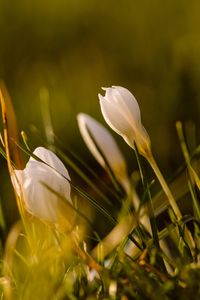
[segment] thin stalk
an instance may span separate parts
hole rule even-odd
[[[158,230],[155,217],[154,211],[151,194],[150,189],[150,187],[143,173],[142,167],[140,161],[137,148],[137,145],[135,145],[135,152],[138,165],[141,178],[144,190],[147,190],[147,193],[149,200],[147,203],[148,213],[149,211],[149,216],[150,226],[146,215],[142,218],[145,218],[145,224],[149,232],[152,232],[153,242],[154,240],[155,245],[159,250],[161,249],[160,246],[158,235]],[[157,258],[158,264],[159,264],[162,271],[166,271],[165,265],[163,259],[158,255],[157,254]]]
[[[177,122],[176,125],[178,136],[180,141],[181,147],[186,163],[189,173],[190,180],[191,182],[191,186],[194,186],[194,181],[196,185],[199,190],[200,190],[200,180],[197,173],[196,172],[191,165],[190,157],[187,146],[185,140],[182,126],[181,122]]]
[[[182,219],[182,214],[177,204],[175,199],[170,190],[159,168],[151,152],[150,155],[146,156],[147,161],[148,161],[152,168],[160,183],[162,188],[168,199],[169,203],[178,222]],[[190,245],[190,249],[194,248],[194,241],[190,232],[186,226],[185,231],[185,232],[189,245]]]
[[[147,157],[146,158],[151,166],[160,183],[160,184],[163,189],[163,190],[167,197],[170,204],[177,219],[177,221],[180,221],[181,217],[182,219],[182,214],[177,204],[175,199],[170,190],[159,168],[152,154]]]
[[[5,90],[3,91],[2,87],[0,85],[0,102],[2,115],[3,129],[4,139],[5,151],[8,169],[10,177],[11,179],[13,175],[14,174],[13,169],[10,152],[9,138],[8,127],[8,120],[7,115],[6,104],[4,96]],[[20,214],[23,220],[25,212],[24,211],[24,207],[22,202],[17,195],[15,191],[15,194]]]

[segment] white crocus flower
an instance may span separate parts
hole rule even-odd
[[[130,185],[127,172],[125,160],[117,144],[112,136],[106,128],[89,115],[83,113],[79,113],[77,117],[80,132],[88,148],[99,163],[103,168],[106,168],[106,162],[110,167],[117,179],[122,185],[125,189],[128,194],[130,190]]]
[[[23,200],[26,209],[30,214],[43,220],[58,223],[60,222],[61,212],[66,207],[68,209],[67,205],[64,206],[64,199],[61,200],[61,197],[64,198],[71,203],[71,199],[70,195],[71,189],[70,184],[67,179],[71,180],[70,179],[68,172],[64,165],[56,155],[52,152],[42,147],[37,147],[33,153],[36,156],[44,162],[39,161],[32,157],[29,160],[24,170],[13,170],[12,181],[13,185],[18,196]]]
[[[167,197],[177,219],[178,220],[182,219],[182,214],[171,191],[168,186],[153,156],[151,149],[151,144],[150,139],[146,131],[141,122],[140,110],[137,102],[134,96],[127,89],[122,87],[113,86],[110,88],[102,88],[106,91],[105,96],[99,95],[101,110],[105,120],[112,129],[124,138],[124,139],[133,150],[136,144],[139,153],[144,156],[151,166],[159,181]],[[190,244],[192,248],[194,244],[189,231],[186,229],[187,240]]]
[[[99,95],[101,110],[104,118],[108,125],[117,133],[122,136],[129,146],[135,149],[135,143],[140,154],[144,156],[148,156],[150,152],[150,139],[146,131],[141,122],[141,118],[140,111],[137,101],[128,89],[121,87],[117,86],[113,86],[109,88],[102,88],[106,91],[105,96]]]

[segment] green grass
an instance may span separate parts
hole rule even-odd
[[[71,228],[67,228],[61,224],[56,224],[39,219],[27,213],[22,201],[18,199],[20,218],[18,222],[13,225],[9,232],[6,231],[6,222],[3,211],[0,205],[0,227],[2,234],[7,237],[1,240],[0,254],[1,256],[0,299],[34,300],[117,299],[121,300],[132,299],[164,299],[200,299],[200,216],[199,197],[200,193],[199,168],[199,151],[189,153],[183,132],[182,125],[178,122],[177,127],[180,144],[185,162],[176,175],[170,184],[166,183],[162,177],[161,182],[167,195],[172,196],[181,213],[178,217],[162,190],[158,194],[154,194],[152,187],[158,184],[156,174],[151,178],[147,178],[145,168],[151,168],[144,163],[136,150],[138,168],[140,173],[139,188],[130,180],[131,189],[129,195],[123,190],[113,172],[110,177],[109,161],[106,162],[106,167],[102,174],[97,174],[72,151],[68,149],[62,150],[57,138],[54,139],[54,149],[63,161],[84,183],[84,188],[70,181],[73,192],[73,205],[68,203],[68,207],[75,212],[76,216]],[[0,152],[8,161],[9,168],[15,165],[9,158],[6,143],[1,146]],[[32,155],[28,145],[28,138],[24,146],[18,143],[17,151]],[[44,186],[50,191],[57,196],[61,204],[64,200],[62,195],[55,191],[49,186]],[[139,198],[139,207],[134,206],[132,200],[135,196]],[[7,127],[4,127],[4,139],[9,136]],[[184,201],[189,203],[189,209],[185,212]],[[106,182],[102,177],[107,171]],[[158,180],[163,175],[159,173]]]

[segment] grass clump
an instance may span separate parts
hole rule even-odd
[[[80,131],[87,146],[102,167],[101,173],[106,175],[106,181],[72,151],[63,147],[53,132],[48,110],[45,114],[48,121],[48,135],[46,147],[57,153],[63,162],[51,151],[41,146],[31,152],[26,134],[22,134],[23,146],[12,126],[16,127],[15,118],[8,116],[13,109],[3,86],[0,95],[1,100],[3,127],[1,153],[7,160],[9,172],[15,193],[20,215],[20,219],[6,235],[6,239],[1,241],[1,258],[0,299],[38,300],[43,299],[59,300],[92,299],[117,299],[121,300],[132,299],[200,299],[200,269],[199,265],[200,235],[200,221],[199,192],[200,184],[198,171],[199,161],[199,146],[193,153],[189,153],[180,121],[176,125],[185,162],[171,182],[167,184],[152,154],[150,138],[141,123],[139,107],[136,101],[131,102],[133,95],[123,88],[115,87],[106,90],[107,96],[100,96],[101,105],[107,105],[102,101],[117,101],[117,107],[103,107],[102,111],[106,121],[134,150],[138,165],[137,182],[129,177],[125,160],[110,132],[95,120],[85,114],[78,118]],[[69,176],[66,166],[80,178],[86,188],[76,184]],[[0,219],[1,230],[5,232],[6,221],[1,208]],[[22,152],[30,157],[25,167],[20,162]],[[154,170],[153,176],[150,180],[144,173],[149,166]],[[160,192],[155,194],[152,188],[159,183],[162,188]],[[183,209],[185,201],[190,203],[188,210]],[[114,109],[117,119],[108,113]],[[144,168],[144,158],[150,164]],[[123,117],[125,121],[121,124]]]

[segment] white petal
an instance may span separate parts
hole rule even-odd
[[[102,89],[106,92],[104,98],[108,101],[112,103],[119,104],[118,102],[118,98],[116,97],[114,89],[111,87],[112,88],[108,87],[110,88],[104,88]]]
[[[24,170],[14,170],[12,175],[11,178],[12,183],[15,190],[19,198],[21,196],[22,190],[23,189],[21,189],[24,183],[25,179],[25,174]]]
[[[137,101],[135,98],[126,88],[113,86],[114,87],[109,88],[105,88],[103,89],[107,92],[106,93],[104,98],[111,103],[116,105],[123,115],[131,125],[131,126],[136,127],[141,124],[141,120],[140,111]]]
[[[51,151],[43,147],[39,147],[34,150],[33,154],[39,158],[47,164],[56,170],[57,170],[57,172],[61,174],[67,178],[70,179],[69,174],[66,168],[59,158]],[[35,161],[35,160],[32,156],[29,161]]]
[[[56,156],[53,152],[39,146],[34,152],[34,154],[44,161],[51,166],[49,166],[44,163],[31,158],[27,164],[25,170],[15,170],[12,176],[12,182],[15,189],[18,195],[24,200],[27,211],[33,215],[39,218],[53,222],[57,222],[59,215],[58,213],[60,201],[63,201],[59,196],[54,193],[57,193],[67,200],[71,202],[70,192],[71,194],[71,187],[69,181],[62,176],[64,176],[69,179],[70,179],[68,172],[60,160]],[[49,190],[52,189],[53,191]]]
[[[135,124],[136,123],[140,123],[141,121],[140,109],[137,101],[133,94],[127,89],[123,87],[118,86],[113,86],[113,92],[119,100],[118,100],[121,105],[123,105],[124,108],[126,112]]]
[[[120,182],[127,180],[127,176],[126,165],[124,158],[117,145],[114,139],[107,129],[102,125],[94,119],[88,115],[82,113],[77,116],[80,131],[85,142],[91,152],[100,164],[105,168],[105,163],[104,159],[101,154],[103,154],[110,166],[112,170]],[[94,144],[93,138],[95,140]],[[98,149],[98,148],[100,149],[100,153]],[[97,149],[96,145],[98,146]],[[92,139],[91,137],[92,134]]]
[[[96,124],[93,124],[95,123],[91,121],[92,118],[86,114],[80,113],[79,115],[78,113],[77,119],[79,127],[80,132],[87,146],[96,159],[99,163],[101,165],[104,167],[105,165],[105,163],[103,159],[93,141],[88,131],[88,128],[94,138],[96,137],[98,129],[96,131]],[[98,144],[98,146],[100,146],[98,142],[96,141]]]
[[[140,110],[137,102],[134,96],[125,88],[121,87],[114,86],[110,88],[103,88],[106,92],[104,97],[99,95],[101,110],[105,120],[111,128],[124,138],[125,141],[134,149],[134,142],[136,143],[138,150],[140,154],[146,157],[151,153],[151,149],[150,140],[148,135],[141,122]]]
[[[71,201],[70,195],[71,191],[71,187],[70,184],[66,178],[61,175],[65,175],[57,171],[56,167],[55,170],[41,162],[35,161],[29,161],[26,168],[26,175],[27,179],[29,177],[35,179],[35,177],[38,182],[43,182],[49,186],[51,188],[58,192],[64,197],[68,200]],[[70,179],[68,172],[67,171],[68,179]]]
[[[34,215],[40,218],[46,219],[52,221],[56,221],[57,215],[57,206],[59,205],[59,201],[62,201],[53,191],[58,193],[67,200],[71,202],[70,194],[70,190],[71,190],[69,182],[62,176],[55,171],[50,167],[41,162],[33,161],[29,161],[29,165],[26,171],[26,180],[23,187],[24,197],[27,206],[27,210]],[[49,190],[48,187],[53,190]]]
[[[100,104],[101,110],[105,120],[112,129],[116,132],[122,136],[125,135],[130,135],[133,130],[132,126],[124,116],[125,115],[121,113],[120,108],[115,105],[115,104],[108,101],[101,95],[99,93]]]

